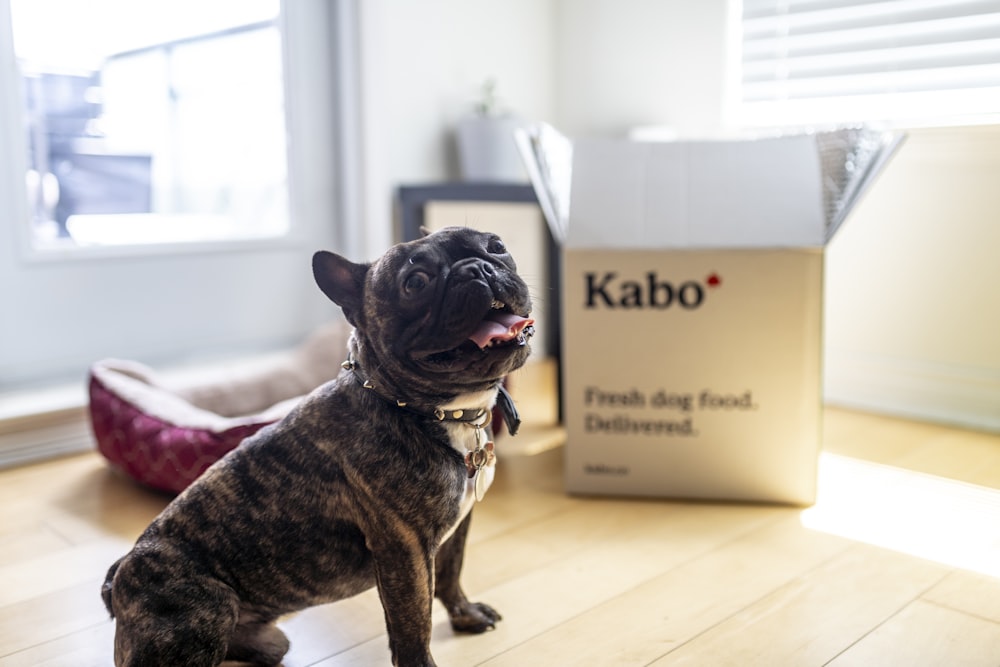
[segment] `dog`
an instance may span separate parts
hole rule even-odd
[[[502,616],[489,605],[468,600],[459,582],[472,507],[494,479],[494,454],[488,426],[497,400],[512,432],[516,432],[516,413],[501,380],[526,361],[534,332],[529,291],[500,237],[466,228],[451,227],[393,247],[373,263],[354,263],[334,253],[318,251],[313,258],[314,280],[354,327],[348,345],[348,358],[338,376],[309,394],[287,417],[249,437],[174,499],[140,536],[131,551],[110,567],[101,594],[115,622],[114,656],[117,667],[200,667],[230,660],[277,666],[289,648],[289,641],[274,623],[282,615],[355,595],[376,586],[384,609],[393,665],[434,665],[430,645],[433,597],[441,600],[456,631],[478,633],[493,629]]]

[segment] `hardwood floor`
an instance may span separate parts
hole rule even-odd
[[[854,665],[1000,665],[1000,436],[828,409],[819,502],[809,509],[731,504],[577,498],[562,493],[560,448],[530,455],[501,454],[496,484],[475,512],[463,582],[470,596],[491,603],[505,615],[495,631],[479,636],[454,636],[441,606],[436,604],[433,649],[440,665],[540,666],[567,665],[791,665],[844,667]],[[51,665],[111,665],[113,627],[97,594],[105,571],[167,501],[110,472],[99,455],[87,454],[0,472],[0,667]],[[280,623],[293,642],[285,667],[389,664],[382,612],[374,591],[347,601],[303,612]]]

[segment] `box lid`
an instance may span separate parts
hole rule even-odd
[[[820,247],[826,244],[902,141],[902,135],[862,128],[749,140],[658,142],[600,139],[570,141],[548,125],[541,125],[519,134],[518,143],[543,210],[556,239],[566,247],[637,248],[788,247]]]

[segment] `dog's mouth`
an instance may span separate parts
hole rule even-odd
[[[534,332],[534,319],[517,315],[505,304],[495,298],[491,305],[491,309],[468,338],[482,350],[504,345],[515,344],[521,346],[525,345]]]
[[[524,347],[534,334],[534,319],[516,314],[511,307],[498,299],[494,299],[489,310],[464,341],[457,347],[428,355],[424,361],[437,365],[450,365],[466,358],[475,359],[475,355],[483,356],[499,350]]]

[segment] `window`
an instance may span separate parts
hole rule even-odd
[[[139,3],[126,0],[10,0],[12,28],[24,107],[28,202],[32,242],[37,246],[144,244],[279,236],[288,231],[289,217],[279,0],[149,0]]]
[[[1000,0],[743,0],[742,23],[742,74],[739,116],[742,125],[761,126],[825,125],[864,121],[885,121],[907,124],[996,121],[1000,116]]]

